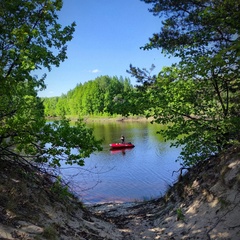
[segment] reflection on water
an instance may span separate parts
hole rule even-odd
[[[86,203],[119,202],[123,202],[139,200],[143,200],[163,195],[169,186],[176,180],[177,175],[172,173],[180,168],[180,163],[175,161],[179,155],[181,149],[170,148],[170,143],[162,140],[161,136],[155,133],[159,130],[159,125],[153,125],[149,123],[140,123],[113,122],[109,123],[94,123],[89,126],[94,128],[94,133],[97,139],[104,139],[102,152],[92,154],[89,159],[85,159],[85,167],[64,168],[62,171],[65,176],[71,176],[71,180],[75,191],[82,200]],[[120,142],[120,135],[125,135],[125,141],[134,143],[135,147],[131,149],[126,149],[110,150],[109,144],[115,142]]]
[[[110,152],[112,154],[117,154],[122,153],[120,154],[125,155],[127,151],[131,151],[133,149],[131,148],[124,148],[120,149],[111,149]]]

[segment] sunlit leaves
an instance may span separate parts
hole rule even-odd
[[[39,136],[39,140],[41,143],[41,156],[37,156],[37,161],[44,162],[48,162],[52,166],[60,166],[63,160],[65,164],[77,164],[83,166],[85,158],[89,157],[92,152],[101,150],[101,140],[96,140],[93,136],[93,129],[87,128],[85,123],[81,120],[77,121],[74,126],[71,126],[70,121],[64,118],[61,120],[57,121],[47,124],[42,128]]]
[[[93,114],[101,115],[120,114],[125,115],[129,114],[132,105],[131,103],[133,99],[132,97],[133,87],[130,82],[129,78],[117,77],[101,76],[93,80],[84,83],[77,86],[72,90],[70,90],[67,94],[60,97],[45,98],[44,100],[45,112],[46,116],[60,116],[64,112],[68,115],[95,115]]]
[[[139,83],[144,83],[139,86],[139,91],[137,95],[140,102],[143,102],[142,109],[145,109],[145,113],[147,117],[154,117],[154,121],[160,124],[169,126],[158,133],[163,135],[166,140],[173,140],[172,145],[184,147],[179,158],[183,160],[185,165],[193,165],[198,161],[203,160],[212,155],[218,152],[230,143],[234,139],[238,139],[240,123],[236,120],[240,116],[236,111],[233,113],[229,111],[229,105],[235,109],[239,109],[239,101],[232,101],[239,95],[236,93],[231,93],[231,100],[227,95],[226,90],[221,84],[222,79],[190,78],[189,72],[176,65],[175,66],[166,68],[162,70],[154,81],[148,81],[149,84],[145,83],[142,78],[138,78]],[[134,73],[142,73],[135,69]]]
[[[142,48],[147,50],[157,48],[170,55],[179,57],[179,64],[162,70],[159,74],[157,80],[148,85],[140,81],[139,92],[143,95],[142,88],[146,85],[145,94],[146,98],[151,97],[149,111],[149,102],[146,107],[147,115],[154,116],[156,122],[169,125],[167,129],[161,132],[166,139],[174,140],[173,145],[183,145],[181,156],[185,165],[192,165],[220,151],[235,142],[239,141],[239,112],[240,101],[239,97],[240,89],[239,82],[240,76],[239,67],[240,61],[239,52],[240,40],[239,36],[240,26],[238,20],[240,16],[240,3],[233,0],[221,1],[175,1],[153,0],[143,0],[144,2],[152,4],[150,10],[154,15],[163,17],[162,27],[160,33],[154,33],[149,42]],[[132,71],[137,79],[141,79],[137,72]]]
[[[1,13],[2,36],[1,41],[2,54],[1,58],[4,58],[5,62],[5,66],[2,66],[5,72],[5,75],[8,75],[10,71],[15,71],[19,68],[19,64],[23,65],[22,68],[29,73],[35,68],[45,67],[50,70],[52,65],[59,66],[60,63],[66,59],[66,43],[71,40],[75,27],[75,23],[72,24],[63,28],[57,21],[57,16],[56,12],[60,10],[62,4],[62,0],[48,1],[37,0],[33,2],[20,0],[10,1],[3,0],[0,7],[4,10]],[[13,50],[15,54],[9,55]]]
[[[33,70],[43,68],[50,70],[52,66],[59,66],[61,62],[65,60],[67,48],[66,43],[72,39],[75,28],[75,22],[63,28],[57,21],[58,17],[57,12],[62,8],[63,0],[37,0],[33,1],[17,0],[13,1],[3,0],[0,3],[0,23],[1,27],[0,48],[0,129],[0,159],[21,159],[35,161],[42,163],[47,163],[55,167],[60,165],[62,159],[68,164],[76,163],[83,166],[85,156],[86,158],[94,151],[101,150],[100,141],[95,140],[91,129],[87,129],[85,125],[79,120],[75,126],[70,126],[69,121],[64,118],[60,121],[47,125],[44,116],[44,110],[42,102],[37,96],[37,90],[45,87],[45,82],[46,74],[39,78],[33,75]],[[78,149],[74,153],[73,149]]]

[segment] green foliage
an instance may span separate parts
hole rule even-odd
[[[101,149],[100,142],[94,139],[91,129],[87,129],[80,119],[73,128],[70,126],[69,121],[64,118],[61,120],[52,124],[46,124],[44,116],[44,109],[42,101],[37,96],[37,91],[43,89],[45,86],[44,82],[46,75],[39,78],[35,76],[33,70],[44,68],[50,71],[52,66],[59,66],[61,62],[65,60],[67,48],[66,43],[71,40],[75,27],[75,22],[63,28],[57,21],[58,19],[57,12],[61,10],[63,4],[62,0],[37,0],[33,1],[17,0],[13,1],[5,0],[0,1],[0,22],[1,28],[0,51],[0,128],[0,158],[14,160],[16,161],[20,159],[25,161],[29,159],[42,163],[47,163],[53,166],[59,166],[61,161],[65,160],[67,164],[71,164],[75,163],[83,165],[85,157],[88,157],[93,151]],[[57,113],[64,114],[63,109],[60,107],[56,108]]]
[[[182,222],[184,219],[184,215],[182,211],[183,210],[179,208],[176,210],[177,214],[177,221],[181,220]]]
[[[142,107],[138,110],[144,112],[147,117],[153,116],[156,123],[165,124],[169,127],[159,132],[167,139],[174,140],[172,145],[177,146],[182,145],[183,149],[180,158],[184,160],[184,165],[193,165],[199,161],[203,160],[227,147],[235,141],[239,141],[240,117],[240,75],[239,65],[240,61],[239,52],[240,41],[239,36],[240,25],[236,21],[240,17],[239,13],[240,4],[233,0],[223,1],[167,1],[143,0],[152,4],[151,12],[164,18],[161,31],[153,35],[149,43],[142,48],[148,50],[155,48],[161,48],[163,53],[178,57],[179,63],[162,69],[157,76],[149,76],[148,71],[130,66],[130,71],[137,79],[139,83],[136,101],[136,106]]]
[[[52,225],[45,227],[43,233],[41,235],[46,239],[52,240],[56,240],[58,237],[58,233],[54,226],[50,226]]]
[[[235,52],[239,49],[238,38],[240,25],[238,20],[240,16],[239,9],[240,2],[233,0],[217,1],[213,0],[199,1],[193,1],[189,0],[185,1],[146,0],[141,1],[152,4],[152,8],[150,10],[155,16],[159,16],[163,18],[161,31],[153,35],[149,43],[145,45],[144,49],[162,48],[163,52],[179,57],[182,59],[193,56],[193,58],[204,56],[206,52],[220,56],[225,53]]]
[[[101,150],[101,140],[96,140],[93,135],[93,129],[87,128],[85,123],[80,119],[76,122],[74,126],[70,126],[70,120],[63,117],[62,119],[45,125],[41,130],[41,131],[38,135],[39,143],[36,147],[35,151],[42,154],[36,156],[35,161],[43,163],[44,161],[54,167],[56,166],[60,166],[62,160],[66,164],[70,165],[75,164],[82,166],[84,165],[84,158],[89,157],[92,152]]]
[[[61,178],[61,177],[58,176],[55,182],[54,181],[52,188],[51,186],[51,191],[58,196],[60,200],[63,200],[72,195],[69,191],[68,187],[63,185]]]
[[[101,115],[110,114],[108,115],[117,114],[128,115],[130,111],[130,107],[132,104],[132,98],[130,97],[133,91],[133,88],[128,78],[123,79],[122,77],[119,78],[117,77],[102,76],[95,79],[76,86],[73,90],[69,91],[67,94],[60,97],[44,98],[43,101],[45,108],[45,116],[61,116],[64,112],[68,115]]]

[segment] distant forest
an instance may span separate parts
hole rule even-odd
[[[78,84],[74,89],[69,91],[61,96],[58,97],[42,98],[45,109],[45,117],[53,117],[65,115],[77,116],[92,115],[104,115],[123,114],[127,114],[129,108],[132,104],[131,97],[134,91],[134,88],[131,84],[129,78],[117,77],[101,76],[93,80],[91,80],[82,84]]]

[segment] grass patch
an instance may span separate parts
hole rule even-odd
[[[49,226],[45,228],[42,234],[42,236],[46,239],[51,240],[55,240],[59,239],[57,237],[57,231],[53,226]]]

